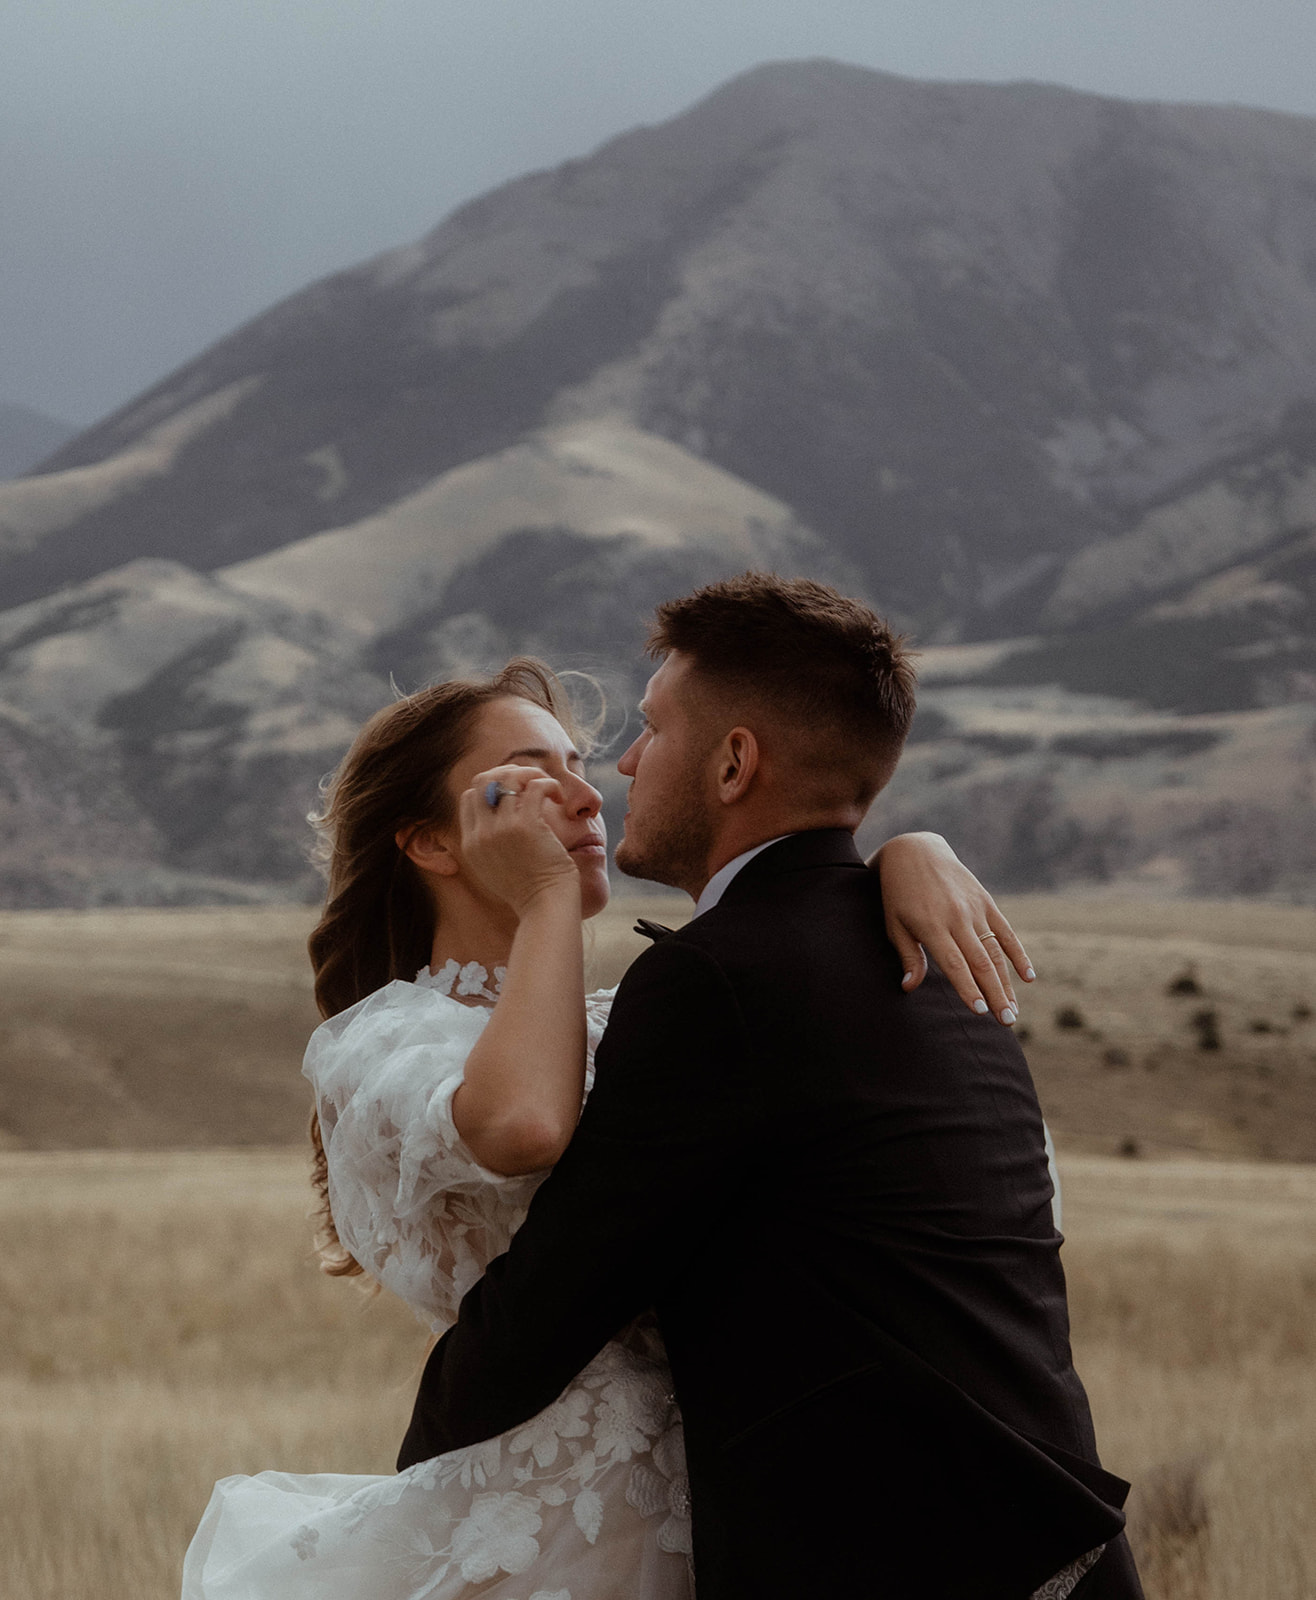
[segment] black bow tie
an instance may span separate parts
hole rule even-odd
[[[656,942],[675,931],[664,925],[641,917],[635,925],[634,931]]]

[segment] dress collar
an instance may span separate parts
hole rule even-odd
[[[419,970],[414,981],[419,985],[451,998],[470,997],[493,1002],[498,999],[506,973],[506,967],[494,967],[493,986],[489,988],[489,974],[483,966],[475,962],[462,964],[450,958],[438,972],[433,972],[428,965]]]

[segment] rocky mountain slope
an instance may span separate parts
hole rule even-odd
[[[508,447],[537,427],[619,415],[775,495],[855,561],[883,602],[930,626],[1010,632],[1059,586],[1066,561],[1095,540],[1127,533],[1223,462],[1269,443],[1311,393],[1316,344],[1316,121],[1246,110],[1128,104],[1039,86],[926,85],[817,61],[759,68],[666,125],[628,133],[586,160],[517,181],[462,209],[423,240],[295,295],[57,454],[43,478],[41,510],[0,502],[6,541],[5,592],[17,600],[139,554],[167,555],[208,570],[377,513],[453,467]]]
[[[353,725],[390,690],[526,648],[600,672],[621,703],[634,693],[643,615],[661,595],[751,563],[814,572],[866,593],[934,649],[917,743],[879,821],[941,820],[978,838],[975,866],[1020,884],[1142,874],[1171,886],[1304,894],[1316,875],[1302,848],[1316,760],[1316,121],[1234,108],[1137,105],[1040,86],[928,85],[821,61],[758,68],[667,124],[622,135],[585,160],[519,180],[461,209],[423,240],[311,287],[257,319],[0,491],[0,736],[22,742],[24,779],[0,779],[0,879],[19,900],[250,894],[252,885],[305,885],[301,818]],[[102,851],[70,850],[65,812],[85,792],[118,820]],[[1239,839],[1261,830],[1264,862],[1237,860]]]

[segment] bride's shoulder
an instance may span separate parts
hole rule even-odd
[[[303,1072],[317,1087],[326,1088],[331,1080],[360,1080],[369,1074],[412,1057],[419,1048],[430,1060],[432,1070],[437,1057],[452,1056],[454,1064],[464,1060],[488,1020],[489,1007],[457,999],[453,992],[477,995],[487,984],[487,974],[458,968],[456,963],[448,963],[455,971],[434,973],[423,967],[413,980],[395,979],[319,1025],[312,1035],[305,1054]]]

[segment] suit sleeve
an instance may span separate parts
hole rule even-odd
[[[762,1116],[739,1006],[722,970],[708,955],[677,938],[668,938],[639,958],[620,987],[599,1055],[596,1083],[570,1146],[540,1189],[510,1247],[463,1298],[457,1322],[430,1354],[398,1467],[501,1433],[544,1410],[617,1332],[659,1299],[707,1237],[711,1220],[726,1215],[727,1201],[743,1184],[747,1152],[757,1147]]]

